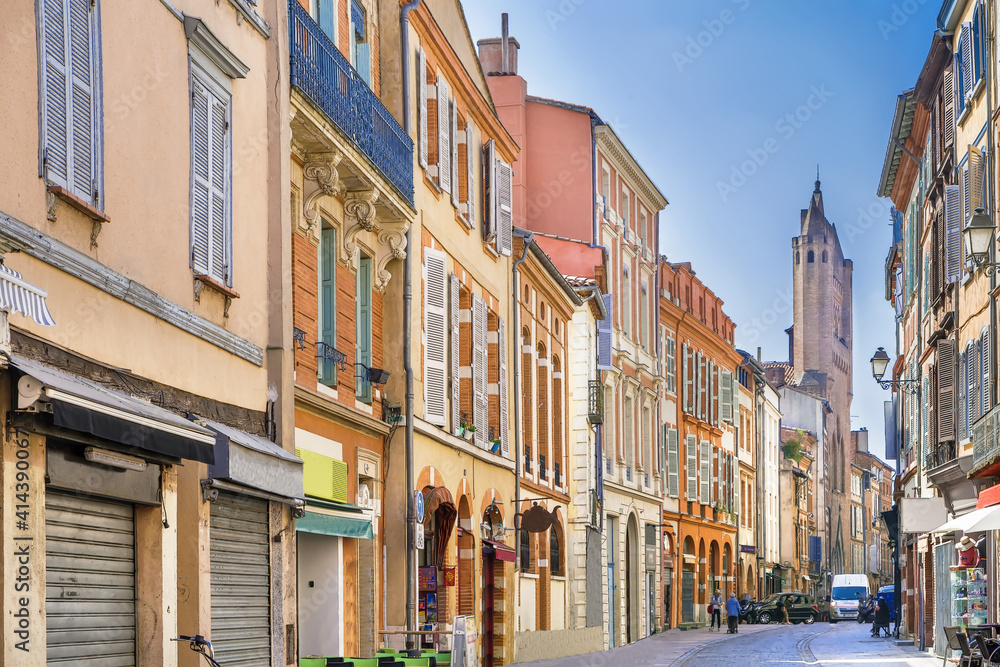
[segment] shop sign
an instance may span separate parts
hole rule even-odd
[[[740,553],[756,554],[756,545],[740,545]]]
[[[418,578],[418,585],[420,590],[425,591],[433,591],[437,589],[436,567],[431,566],[419,567]]]
[[[423,549],[425,546],[424,529],[424,525],[421,523],[417,523],[415,526],[414,541],[414,547],[417,549]]]

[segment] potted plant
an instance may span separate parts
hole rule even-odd
[[[471,442],[474,438],[474,434],[477,430],[475,425],[467,424],[465,427],[464,435],[464,439]]]
[[[499,453],[501,446],[501,442],[499,438],[494,437],[491,441],[491,451],[495,453]]]
[[[465,413],[461,413],[460,420],[460,424],[457,429],[457,433],[455,434],[457,437],[464,438],[466,430],[469,426],[466,418]]]

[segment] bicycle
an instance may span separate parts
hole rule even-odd
[[[214,658],[214,651],[210,642],[200,635],[190,636],[185,636],[181,635],[170,640],[172,641],[188,641],[191,650],[202,655],[208,662],[211,667],[222,667]]]

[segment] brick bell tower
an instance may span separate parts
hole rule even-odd
[[[852,309],[852,261],[844,258],[836,227],[826,219],[818,171],[808,208],[801,211],[800,235],[792,239],[794,325],[789,331],[791,358],[796,384],[802,389],[825,399],[833,412],[827,416],[827,450],[821,467],[830,513],[828,517],[817,516],[817,526],[825,525],[824,535],[830,542],[823,547],[829,557],[829,566],[833,573],[844,573],[848,560],[845,550],[850,543],[848,534],[850,504],[849,491],[852,456],[850,433],[850,413],[852,398],[852,352],[853,348]]]

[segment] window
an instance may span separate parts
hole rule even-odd
[[[613,455],[616,451],[617,444],[616,439],[617,431],[615,425],[616,408],[614,386],[607,386],[605,390],[604,407],[603,441],[604,455],[609,462],[614,459]]]
[[[532,371],[534,364],[532,342],[529,329],[525,326],[522,330],[522,365],[521,369],[522,391],[522,425],[522,440],[524,444],[524,474],[530,476],[532,466],[531,445],[534,441],[534,422],[535,404],[533,394],[533,381],[534,375]]]
[[[826,250],[825,249],[822,253],[822,262],[827,264],[828,260],[828,254]]]
[[[549,399],[548,361],[544,344],[538,342],[536,359],[537,367],[536,374],[537,380],[535,408],[537,425],[536,434],[536,439],[539,467],[539,478],[543,480],[548,479],[547,460],[549,456],[549,422],[551,407]]]
[[[530,552],[531,552],[530,545],[531,534],[527,531],[521,528],[519,541],[520,561],[521,571],[530,572],[532,568]]]
[[[552,576],[563,576],[565,573],[563,566],[562,553],[562,530],[560,524],[554,523],[550,530],[550,544],[549,565]]]
[[[677,498],[679,494],[679,452],[678,431],[675,429],[667,429],[667,464],[668,468],[667,475],[667,492],[670,498]]]
[[[564,427],[563,404],[563,376],[559,356],[552,356],[552,370],[551,423],[553,456],[552,461],[553,479],[555,488],[560,488],[565,485],[565,477],[563,435]]]
[[[371,76],[371,62],[370,37],[368,33],[366,10],[357,0],[351,0],[351,10],[350,14],[353,37],[353,55],[354,67],[367,86],[371,87],[372,83]]]
[[[630,196],[628,190],[624,187],[622,187],[621,198],[621,215],[624,228],[627,230],[629,226],[630,218]]]
[[[230,82],[208,59],[192,48],[191,71],[191,266],[196,275],[205,276],[227,286],[232,286],[230,259],[231,251],[231,142],[232,134],[230,122],[231,105]]]
[[[355,368],[356,382],[356,398],[365,403],[371,403],[373,398],[372,384],[368,377],[367,369],[371,368],[373,362],[372,355],[372,259],[362,254],[359,258],[356,280],[356,293],[355,297],[356,311],[356,360],[357,364]]]
[[[430,423],[444,427],[447,418],[446,345],[447,322],[446,315],[447,289],[446,255],[440,251],[428,248],[424,249],[424,315],[424,409],[425,419]]]
[[[635,455],[634,422],[634,402],[632,396],[626,396],[624,403],[623,424],[623,438],[624,458],[628,470],[634,469]]]
[[[650,347],[649,340],[649,306],[648,289],[647,285],[644,281],[641,286],[640,303],[640,338],[642,349],[649,351]]]
[[[642,446],[643,450],[642,455],[642,465],[645,472],[649,473],[654,471],[654,464],[652,456],[652,415],[649,405],[643,406],[642,417]]]
[[[668,392],[676,393],[676,339],[669,336],[666,340],[666,388]]]
[[[608,219],[608,212],[611,206],[611,197],[610,174],[609,170],[605,167],[602,171],[602,180],[601,191],[604,202],[604,215],[605,219]]]
[[[631,336],[632,300],[632,291],[628,267],[623,268],[622,281],[623,305],[622,303],[623,317],[622,329],[625,336]]]
[[[814,263],[814,253],[811,249],[807,254],[807,263]]]
[[[337,364],[329,353],[336,347],[336,283],[337,229],[324,225],[321,230],[321,239],[318,254],[320,290],[319,306],[320,340],[323,344],[325,354],[320,356],[319,373],[319,381],[326,386],[337,387]]]
[[[70,194],[103,210],[103,152],[100,57],[99,2],[88,0],[40,0],[40,59],[43,70],[41,78],[41,107],[43,135],[40,145],[43,177],[53,185],[65,188]]]
[[[651,230],[648,229],[648,218],[646,212],[640,209],[639,220],[640,218],[640,225],[639,232],[641,236],[642,245],[645,247],[651,247],[653,240]]]
[[[338,42],[336,29],[337,23],[336,12],[337,0],[312,0],[310,4],[310,14],[334,45]]]

